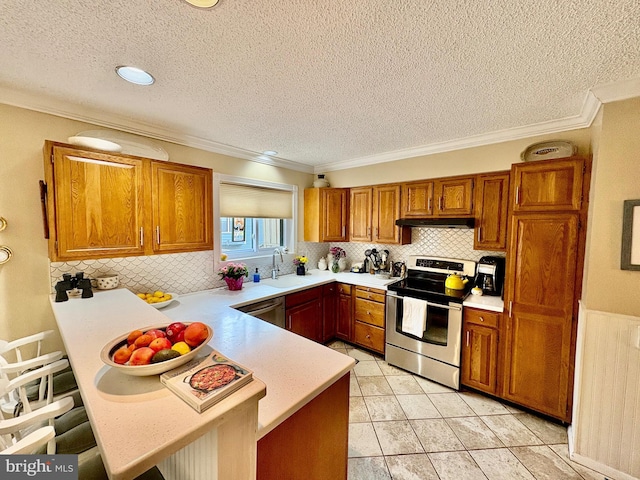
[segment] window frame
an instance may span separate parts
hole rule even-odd
[[[214,189],[213,201],[214,229],[214,254],[215,266],[226,263],[220,260],[222,252],[221,241],[220,190],[220,183],[230,183],[248,186],[267,188],[291,192],[292,200],[292,219],[284,219],[284,226],[283,231],[284,245],[283,250],[286,254],[295,252],[297,241],[298,219],[298,186],[288,184],[272,182],[225,174],[214,173],[213,177]],[[255,264],[269,263],[272,259],[272,253],[265,255],[264,251],[262,252],[254,252],[237,256],[228,255],[227,260],[236,262],[240,261]]]

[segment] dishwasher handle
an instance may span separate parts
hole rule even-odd
[[[270,304],[265,307],[255,310],[246,311],[242,310],[244,314],[245,313],[252,316],[261,315],[259,314],[267,313],[276,309],[280,307],[281,303],[277,302],[273,302],[275,303]]]

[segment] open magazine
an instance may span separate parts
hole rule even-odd
[[[202,412],[220,401],[252,380],[253,372],[245,367],[227,358],[215,349],[211,354],[205,357],[199,357],[180,367],[161,374],[160,380],[164,385],[198,412]]]

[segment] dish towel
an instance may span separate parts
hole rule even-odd
[[[426,301],[404,296],[403,299],[403,315],[401,328],[403,332],[408,333],[422,339],[426,327],[426,323],[427,305]]]

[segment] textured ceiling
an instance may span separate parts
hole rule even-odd
[[[112,0],[104,2],[0,0],[0,101],[84,119],[103,125],[234,154],[247,158],[257,152],[276,150],[280,159],[320,167],[404,151],[418,151],[429,146],[529,126],[570,120],[582,116],[589,90],[599,85],[640,77],[640,2],[636,0],[586,0],[510,2],[499,0],[352,0],[223,0],[212,10],[197,9],[180,0]],[[158,81],[151,87],[130,86],[114,74],[115,65],[131,64],[150,71]]]

